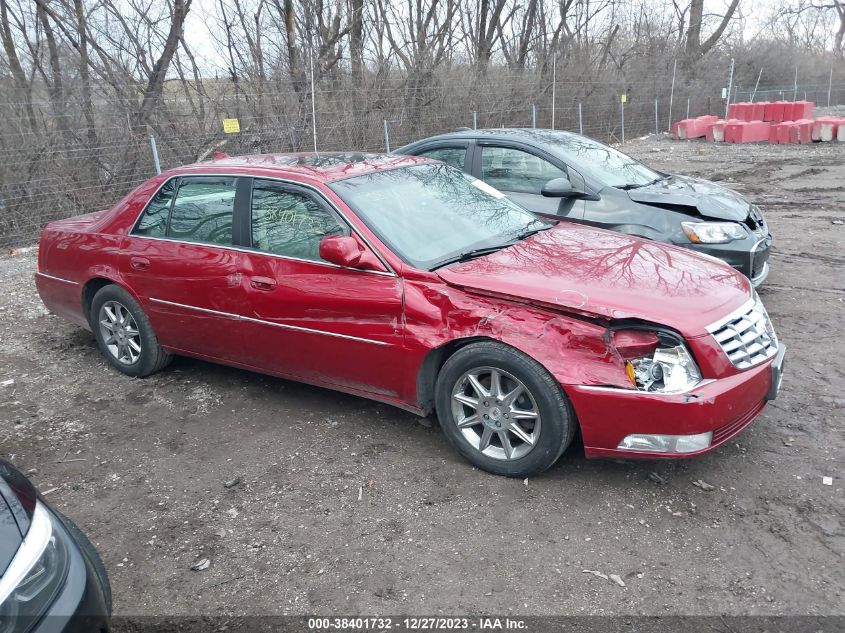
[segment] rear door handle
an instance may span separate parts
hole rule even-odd
[[[271,278],[265,277],[250,277],[250,283],[251,287],[257,290],[265,291],[269,291],[274,290],[277,284],[275,280]]]
[[[133,269],[139,270],[143,270],[148,269],[150,265],[150,261],[148,259],[141,257],[130,257],[130,264]]]

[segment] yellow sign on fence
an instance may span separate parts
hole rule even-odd
[[[228,118],[223,120],[223,127],[224,133],[239,133],[240,129],[239,120],[236,118]]]
[[[622,94],[620,97],[621,103],[623,103],[623,104],[627,102],[627,94]]]

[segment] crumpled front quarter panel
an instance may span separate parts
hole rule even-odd
[[[588,384],[612,385],[628,388],[625,372],[620,359],[609,352],[604,340],[605,327],[585,319],[555,313],[513,301],[473,294],[438,281],[420,280],[406,280],[405,293],[406,349],[422,358],[429,351],[456,340],[482,338],[496,340],[520,350],[540,363],[563,385]]]

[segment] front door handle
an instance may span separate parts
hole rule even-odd
[[[150,265],[150,261],[148,259],[141,257],[130,257],[130,266],[134,269],[139,270],[143,270],[148,269]]]
[[[257,290],[265,291],[269,291],[274,290],[277,284],[275,280],[271,278],[265,277],[250,277],[250,283],[251,287]]]

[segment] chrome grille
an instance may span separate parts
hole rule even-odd
[[[733,365],[739,369],[746,369],[754,366],[775,355],[778,347],[777,338],[766,310],[759,298],[755,297],[735,312],[707,328],[719,344]]]

